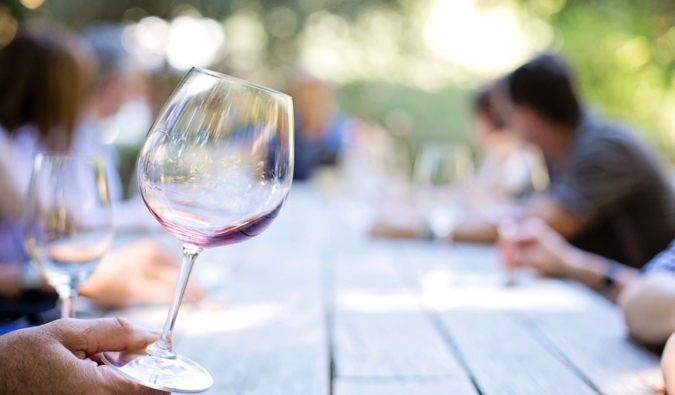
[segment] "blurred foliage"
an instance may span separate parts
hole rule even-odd
[[[547,22],[553,29],[552,51],[560,51],[569,61],[576,72],[582,96],[593,106],[599,106],[609,114],[634,123],[671,158],[675,159],[675,99],[673,84],[675,68],[675,0],[475,0],[478,6],[485,8],[507,4],[518,7],[524,15]],[[426,49],[420,35],[413,33],[418,27],[420,10],[429,9],[434,0],[114,0],[48,0],[34,11],[29,11],[16,0],[0,0],[18,20],[38,17],[55,19],[77,29],[95,21],[137,21],[150,14],[169,20],[187,7],[198,10],[201,14],[220,21],[238,12],[244,11],[260,16],[267,34],[265,64],[270,68],[291,66],[300,52],[299,42],[311,16],[318,11],[327,11],[353,23],[368,11],[376,8],[397,16],[396,22],[402,36],[396,39],[399,51],[415,55]],[[366,79],[347,83],[342,89],[341,106],[343,111],[395,128],[396,120],[410,125],[407,138],[413,150],[427,139],[467,139],[470,122],[470,92],[486,81],[478,78],[469,84],[448,79],[445,85],[426,89],[389,81],[384,77],[374,82]],[[356,37],[366,42],[370,37]],[[448,37],[459,40],[463,37]]]
[[[673,79],[675,71],[675,2],[671,0],[564,0],[520,0],[525,11],[546,19],[555,30],[556,39],[561,51],[575,69],[582,96],[591,103],[598,104],[608,114],[637,124],[655,144],[659,146],[671,160],[675,160],[675,96],[673,88]]]

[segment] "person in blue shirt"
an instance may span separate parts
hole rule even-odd
[[[315,78],[303,75],[295,79],[295,84],[292,90],[292,94],[294,102],[295,120],[295,153],[294,180],[305,180],[311,177],[314,171],[321,165],[333,165],[337,163],[338,157],[344,141],[350,118],[336,111],[333,91],[326,83]]]

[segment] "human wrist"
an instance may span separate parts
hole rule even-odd
[[[570,254],[569,261],[570,259],[569,277],[582,283],[591,288],[599,291],[608,292],[608,288],[612,288],[618,267],[616,262],[575,248]],[[611,276],[611,281],[608,285],[608,276]]]
[[[564,276],[570,278],[584,282],[587,282],[588,272],[590,270],[594,272],[602,273],[602,267],[594,256],[582,250],[570,246],[565,252],[562,259],[564,268]]]

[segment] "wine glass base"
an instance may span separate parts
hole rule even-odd
[[[208,390],[213,384],[213,380],[210,374],[201,366],[188,358],[178,355],[173,359],[162,358],[150,355],[142,350],[135,352],[124,351],[120,352],[106,352],[101,354],[101,360],[127,379],[148,387],[160,390],[178,393],[199,393]]]

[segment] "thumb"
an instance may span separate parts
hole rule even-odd
[[[64,319],[51,323],[56,338],[68,349],[80,358],[86,358],[100,352],[107,351],[137,350],[145,347],[159,337],[156,333],[135,325],[126,319],[118,317],[116,318],[106,318],[90,320]]]

